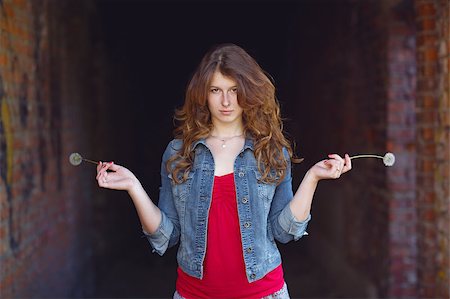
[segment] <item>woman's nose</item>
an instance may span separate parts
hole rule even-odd
[[[226,93],[225,92],[222,96],[222,106],[227,107],[229,107],[231,102],[230,103],[229,95]]]

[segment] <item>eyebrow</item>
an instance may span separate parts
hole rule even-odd
[[[221,89],[221,87],[213,85],[210,85],[210,88],[216,88]],[[237,85],[234,85],[229,88],[237,88]]]

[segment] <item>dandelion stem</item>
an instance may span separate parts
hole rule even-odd
[[[83,158],[82,157],[83,161],[84,161],[94,164],[98,165],[100,163],[92,160],[91,160]]]
[[[383,156],[375,155],[367,154],[363,154],[365,155],[357,155],[350,157],[350,159],[365,158],[378,158],[382,159],[384,158]]]

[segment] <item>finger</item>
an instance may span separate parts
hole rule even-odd
[[[334,160],[330,160],[326,163],[329,165],[327,170],[326,171],[327,174],[325,175],[329,178],[337,178],[340,176],[341,172],[341,170],[339,166],[339,162],[338,161],[333,159]]]
[[[109,163],[104,163],[106,162],[102,163],[102,165],[98,173],[97,172],[97,177],[96,177],[97,179],[103,175],[105,173],[106,173],[110,165],[107,164]]]
[[[327,177],[330,178],[335,179],[340,177],[342,169],[340,166],[340,162],[334,159],[330,160],[326,163],[330,165],[327,171]]]
[[[335,173],[339,172],[342,170],[342,166],[341,168],[340,165],[339,161],[335,160],[336,159],[333,159],[329,160],[324,160],[326,161],[325,165],[327,165],[329,174],[332,177],[336,176],[335,175]]]
[[[105,183],[106,183],[104,180],[102,175],[101,175],[97,177],[97,180],[99,187],[105,187]]]
[[[96,179],[98,180],[100,176],[101,176],[103,172],[102,168],[97,172]]]
[[[344,163],[344,159],[340,156],[337,154],[329,154],[328,157],[336,160],[341,162],[342,164]]]
[[[102,178],[99,178],[98,181],[98,185],[103,188],[109,188],[109,182]]]
[[[97,179],[102,176],[103,173],[106,172],[106,168],[107,169],[105,164],[107,163],[103,163],[103,164],[97,174],[96,179]]]
[[[347,172],[352,169],[352,165],[350,157],[348,154],[345,154],[345,164],[343,169],[343,173],[346,172]]]
[[[328,160],[328,164],[332,166],[330,167],[334,170],[339,169],[339,170],[341,169],[340,164],[341,166],[341,162],[335,159],[330,159],[332,160]]]
[[[110,170],[115,171],[119,168],[115,166],[119,166],[117,165],[116,165],[112,162],[104,162],[106,163],[102,163],[104,164],[104,169],[106,170]]]
[[[124,179],[123,175],[119,174],[118,174],[115,172],[108,172],[106,176],[104,177],[106,178],[108,183],[110,183],[120,181]]]
[[[337,161],[338,161],[338,167],[340,171],[342,171],[344,167],[345,163],[344,159],[340,156],[336,154],[329,154],[328,156],[333,159]]]
[[[108,183],[109,181],[108,174],[105,170],[105,172],[103,172],[100,178],[100,181],[104,184]]]
[[[99,161],[96,168],[97,168],[97,173],[101,170],[102,166],[102,162],[100,161]]]
[[[117,171],[122,167],[119,165],[113,163],[115,162],[108,162],[110,163],[109,165],[109,169],[112,171]]]
[[[113,162],[107,162],[109,163],[103,162],[101,167],[99,171],[98,169],[98,173],[97,177],[102,174],[102,173],[107,171],[109,169],[114,170],[112,171],[116,171],[116,167],[115,169],[112,169],[111,168],[112,165],[113,167]]]

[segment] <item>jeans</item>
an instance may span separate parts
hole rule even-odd
[[[269,295],[262,298],[260,299],[290,299],[289,293],[288,290],[287,285],[288,284],[284,283],[283,287],[278,291],[274,293]],[[173,299],[187,299],[183,297],[182,297],[176,290],[173,296]]]

